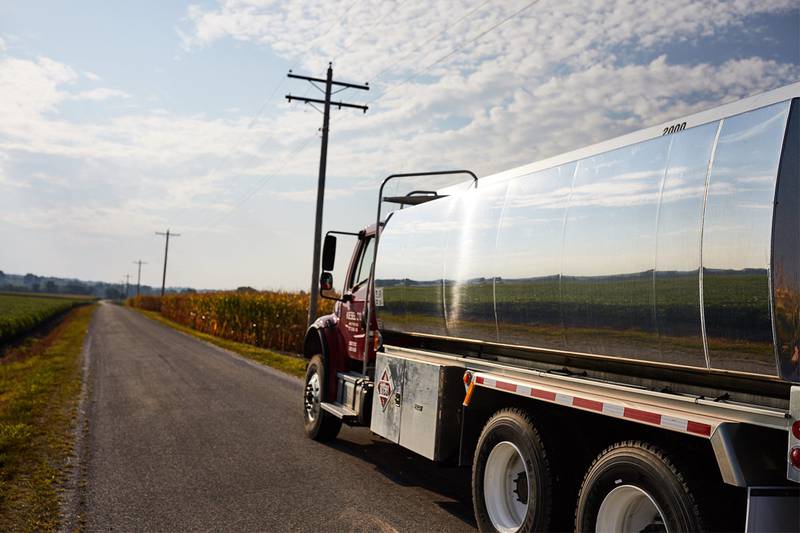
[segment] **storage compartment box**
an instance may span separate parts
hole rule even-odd
[[[460,367],[443,365],[422,360],[395,357],[380,352],[377,357],[372,407],[371,430],[375,433],[432,460],[445,461],[456,454],[460,437],[462,403],[464,395],[463,377],[464,369]]]

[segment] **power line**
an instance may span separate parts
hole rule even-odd
[[[389,93],[423,74],[432,67],[448,58],[464,48],[478,40],[519,15],[539,2],[541,0],[534,0],[507,17],[482,31],[474,37],[450,50],[450,51],[424,67],[421,71],[419,70],[399,83],[392,84],[388,89],[384,91],[378,96],[367,103],[372,103],[387,95]]]
[[[248,201],[263,188],[267,181],[274,177],[274,173],[261,180],[257,186],[236,203],[233,209],[212,223],[203,227],[201,231],[219,225],[241,206]],[[416,47],[413,51],[380,72],[378,76],[399,62],[405,59],[425,45],[442,35],[486,5],[491,0],[487,0],[452,23],[443,31]],[[340,23],[360,0],[354,0],[328,29],[310,42],[301,55],[313,48],[315,42],[329,33],[336,25]],[[268,103],[285,81],[284,77],[273,89],[266,100],[262,104],[253,117],[246,129],[250,130],[256,122]],[[371,24],[371,28],[363,32],[344,48],[347,52],[361,37],[373,31],[377,25],[394,12],[390,11]],[[279,165],[282,171],[284,161],[303,150],[310,140],[284,158]],[[212,170],[211,175],[215,174],[219,167],[231,156],[227,156]],[[243,139],[246,131],[237,139],[236,146]],[[303,96],[307,95],[311,87],[308,87]],[[397,5],[401,5],[406,2],[404,0]],[[235,190],[239,187],[234,187],[228,190]],[[207,208],[204,213],[208,212]]]
[[[346,42],[343,50],[339,51],[339,53],[348,52],[343,55],[334,56],[334,59],[338,61],[352,53],[350,50],[353,45],[366,35],[375,31],[378,26],[390,15],[394,14],[396,9],[405,4],[407,0],[402,0],[397,2],[395,7],[387,11],[388,12],[378,19],[369,23],[368,25],[368,29],[364,31],[360,34],[348,44]]]
[[[413,74],[402,81],[391,85],[380,94],[366,103],[370,104],[374,103],[389,93],[421,75],[429,69],[439,63],[456,53],[468,45],[473,43],[519,15],[539,2],[541,0],[534,0],[502,20],[485,29],[469,40],[453,48],[447,53],[425,67],[421,70],[416,70]],[[459,23],[479,10],[488,3],[488,1],[481,4],[453,23],[454,26]],[[419,47],[423,46],[447,32],[450,28],[448,28]],[[387,67],[380,72],[377,76],[379,76],[389,68]],[[392,64],[396,65],[399,61]]]
[[[451,23],[448,23],[445,29],[419,45],[410,52],[381,70],[375,75],[369,78],[374,82],[379,79],[380,79],[383,74],[398,64],[404,61],[423,47],[447,33],[462,22],[491,2],[491,0],[487,0],[482,3],[459,18]]]
[[[224,214],[216,220],[200,229],[201,233],[219,225],[226,220],[237,210],[243,205],[257,194],[267,183],[270,180],[282,172],[289,159],[304,150],[316,137],[312,137],[307,139],[299,146],[294,150],[284,156],[278,165],[278,169],[262,178],[256,187],[251,190],[248,194],[237,202],[232,209]]]
[[[539,0],[534,0],[498,22],[481,31],[470,39],[453,48],[445,54],[421,69],[416,69],[413,74],[404,79],[400,82],[389,85],[386,90],[367,102],[372,103],[423,74],[429,69],[508,22],[539,2]],[[292,157],[306,148],[313,138],[309,138],[295,150],[284,157],[279,164],[278,170],[263,178],[257,186],[236,203],[233,209],[214,222],[201,229],[203,231],[220,224],[263,189],[267,182],[273,178],[285,168],[285,163]],[[402,62],[423,47],[446,33],[459,24],[479,11],[491,1],[487,0],[449,24],[447,28],[417,46],[412,51],[379,72],[373,79],[377,79],[394,66]],[[357,0],[350,5],[339,19],[340,21],[359,0]],[[330,28],[314,40],[315,41],[330,32]],[[306,50],[306,51],[313,47],[313,42]],[[274,97],[277,87],[271,93]],[[359,38],[369,32],[364,32]]]

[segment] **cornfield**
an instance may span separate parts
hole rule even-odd
[[[303,293],[277,292],[266,291],[254,293],[225,292],[177,295],[169,295],[162,298],[154,297],[142,297],[131,299],[128,304],[141,308],[157,311],[170,320],[208,334],[269,349],[297,353],[301,352],[306,329],[308,296]],[[321,300],[319,304],[319,314],[331,313],[333,306],[331,300]]]

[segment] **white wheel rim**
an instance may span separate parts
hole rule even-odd
[[[311,376],[308,381],[305,388],[304,405],[306,415],[309,421],[313,422],[318,415],[320,404],[320,382],[318,373],[314,372]]]
[[[599,508],[595,531],[597,533],[638,533],[643,531],[652,532],[669,532],[664,520],[663,514],[651,496],[641,488],[631,485],[622,485],[613,489],[604,499]]]
[[[483,485],[484,499],[489,517],[495,529],[503,533],[517,531],[523,524],[532,497],[530,481],[530,474],[527,470],[523,456],[517,446],[507,440],[496,444],[488,456],[484,473],[484,481]]]

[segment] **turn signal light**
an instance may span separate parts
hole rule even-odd
[[[796,468],[800,470],[800,447],[795,447],[791,449],[789,456],[791,464]]]
[[[796,420],[792,425],[791,430],[793,435],[796,439],[800,439],[800,420]]]

